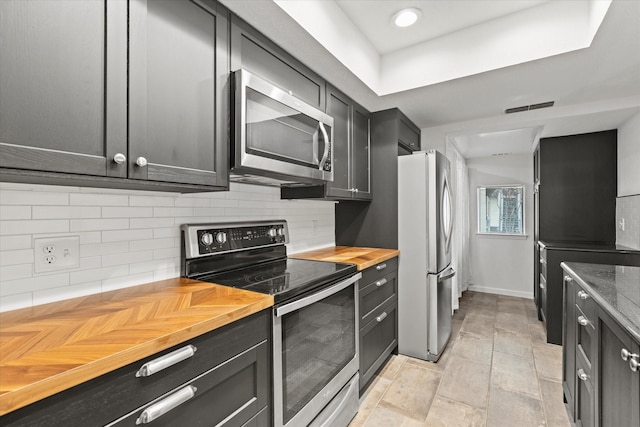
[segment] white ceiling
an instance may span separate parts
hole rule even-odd
[[[304,22],[305,28],[272,0],[221,0],[225,5],[307,65],[371,111],[398,107],[423,129],[423,142],[440,141],[446,138],[459,144],[468,158],[505,152],[504,135],[510,135],[514,140],[510,152],[531,152],[535,138],[616,128],[630,117],[640,111],[640,0],[613,0],[589,47],[480,71],[464,72],[456,77],[380,96],[370,87],[376,84],[376,74],[385,64],[375,63],[376,57],[393,58],[397,52],[420,48],[425,52],[436,43],[456,37],[457,49],[448,49],[447,55],[459,55],[459,61],[469,57],[471,66],[484,61],[487,55],[478,55],[478,40],[468,36],[482,26],[484,35],[492,35],[499,45],[505,21],[526,17],[532,21],[535,14],[551,8],[571,7],[577,3],[598,5],[603,2],[582,0],[521,1],[449,0],[386,1],[376,0],[276,0],[295,9],[309,9],[319,18],[312,22]],[[404,5],[421,7],[426,29],[398,36],[397,31],[387,24],[392,14]],[[323,34],[333,37],[351,57],[352,65],[348,65],[329,49],[331,43],[320,42],[310,34]],[[557,101],[553,108],[505,115],[506,108],[549,101]],[[567,16],[566,34],[555,35],[543,45],[561,45],[572,36],[574,26]],[[418,75],[431,73],[433,67],[406,66],[396,61],[397,69]],[[331,30],[321,24],[328,19],[335,21]],[[448,62],[441,68],[460,72],[460,67],[449,66]],[[549,19],[558,22],[557,13]],[[504,133],[524,128],[522,132]],[[409,81],[401,77],[397,81]]]

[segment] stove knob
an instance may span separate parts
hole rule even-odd
[[[276,228],[270,228],[268,231],[268,236],[272,238],[276,237],[277,236],[277,232]]]
[[[206,246],[208,246],[212,244],[213,242],[213,237],[211,233],[206,232],[201,235],[201,242]]]
[[[283,227],[279,228],[278,228],[277,232],[278,236],[283,236],[285,235],[285,231]]]
[[[227,236],[225,232],[220,232],[216,233],[215,239],[218,244],[224,244],[227,240]]]

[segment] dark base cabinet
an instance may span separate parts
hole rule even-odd
[[[569,414],[577,427],[603,427],[640,426],[640,369],[635,372],[631,369],[629,360],[623,360],[621,353],[625,350],[632,356],[640,354],[640,344],[614,320],[612,316],[595,301],[593,295],[580,286],[575,275],[567,273],[564,278],[565,300],[563,363],[563,388],[564,398]]]
[[[1,417],[0,426],[104,426],[136,426],[145,418],[156,418],[151,425],[166,426],[209,426],[213,425],[236,426],[271,426],[271,317],[268,309],[261,312],[89,381]],[[176,350],[185,350],[190,346],[197,348],[192,356],[146,377],[139,377],[135,375],[145,363],[157,360]]]
[[[539,242],[539,275],[537,279],[539,295],[538,304],[539,316],[545,327],[548,343],[562,345],[563,289],[562,283],[563,274],[560,262],[574,262],[636,266],[640,266],[640,251],[618,249],[613,245],[605,246]]]
[[[396,348],[398,335],[397,296],[398,287],[397,278],[397,258],[393,258],[364,270],[362,278],[359,283],[360,336],[359,340],[360,362],[359,372],[360,376],[360,392],[364,390],[387,359]]]

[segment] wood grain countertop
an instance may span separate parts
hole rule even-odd
[[[342,246],[334,246],[315,250],[292,254],[288,257],[293,258],[322,261],[326,261],[348,263],[356,264],[359,272],[360,271],[392,258],[399,256],[399,250],[391,249]]]
[[[182,278],[176,278],[143,285],[7,312],[0,313],[0,415],[7,413],[114,370],[272,306],[273,296]]]

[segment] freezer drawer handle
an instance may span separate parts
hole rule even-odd
[[[377,265],[376,268],[377,271],[380,271],[386,268],[387,267],[386,263],[384,263]]]
[[[437,282],[441,282],[452,277],[456,274],[455,270],[451,267],[450,267],[444,271],[437,276]]]
[[[192,345],[188,345],[180,349],[174,351],[144,364],[135,374],[136,377],[147,377],[176,364],[193,356],[198,348]]]
[[[157,403],[150,406],[142,412],[138,419],[136,419],[136,425],[145,424],[149,423],[160,417],[180,405],[186,402],[194,397],[197,390],[197,388],[190,385],[168,396]]]
[[[387,313],[385,312],[383,312],[380,316],[376,317],[376,321],[379,323],[383,321],[387,316]]]
[[[386,284],[388,279],[384,278],[380,280],[375,282],[376,286],[379,287],[380,287]]]

